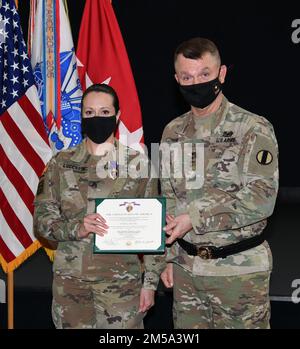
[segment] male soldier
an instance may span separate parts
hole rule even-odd
[[[251,113],[229,102],[222,93],[222,87],[226,74],[226,66],[222,65],[218,50],[214,43],[205,38],[194,38],[180,44],[175,53],[175,77],[183,96],[191,106],[191,110],[170,122],[163,132],[162,143],[182,145],[189,143],[193,144],[193,152],[184,156],[192,156],[195,171],[195,160],[200,153],[195,152],[196,143],[203,143],[204,155],[203,173],[195,172],[194,179],[203,177],[202,184],[193,186],[191,173],[181,180],[172,175],[161,179],[162,194],[167,197],[169,213],[165,230],[168,235],[167,243],[173,244],[168,253],[168,266],[162,274],[162,280],[167,287],[174,287],[174,320],[175,328],[268,328],[270,316],[269,289],[269,280],[272,267],[271,252],[262,232],[266,226],[266,218],[272,214],[278,189],[278,148],[272,125],[265,118]],[[172,163],[178,156],[171,159],[171,169],[177,163]]]

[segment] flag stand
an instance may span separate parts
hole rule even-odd
[[[9,273],[8,271],[8,329],[14,329],[14,271],[10,271]]]

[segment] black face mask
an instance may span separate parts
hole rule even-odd
[[[196,84],[190,85],[179,85],[179,89],[187,103],[194,107],[203,109],[212,103],[217,97],[222,90],[221,85],[221,81],[220,83],[218,76],[216,79],[203,83]]]
[[[86,118],[82,118],[82,133],[87,135],[87,137],[91,139],[94,143],[99,144],[104,143],[109,137],[116,129],[116,115],[112,116],[106,117],[93,116],[95,117]]]

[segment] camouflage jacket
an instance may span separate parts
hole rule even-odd
[[[112,197],[134,197],[157,196],[157,182],[144,178],[124,178],[109,176],[100,179],[97,164],[101,161],[108,164],[113,157],[111,151],[103,157],[90,155],[86,150],[85,141],[77,147],[61,152],[52,158],[46,171],[40,181],[37,195],[35,201],[35,208],[34,221],[37,234],[49,240],[58,241],[58,247],[55,257],[53,269],[57,273],[73,276],[88,280],[103,280],[114,277],[121,278],[131,273],[132,277],[141,277],[141,264],[136,254],[93,254],[93,234],[81,240],[78,236],[78,229],[85,215],[95,212],[95,198]],[[163,256],[155,255],[144,255],[144,262],[145,273],[144,282],[144,287],[148,289],[156,289],[161,271],[165,265]],[[121,146],[126,151],[128,164],[137,159],[135,152],[115,142],[118,150]]]
[[[175,119],[168,124],[163,132],[162,143],[184,146],[189,143],[194,144],[192,149],[186,156],[192,157],[193,167],[191,173],[187,172],[183,178],[175,178],[175,174],[171,172],[169,178],[161,178],[162,195],[167,198],[167,209],[169,213],[175,215],[186,213],[191,217],[193,229],[185,235],[184,239],[197,245],[225,246],[248,238],[261,233],[266,225],[266,218],[272,214],[276,199],[278,188],[278,148],[272,125],[265,118],[251,113],[231,103],[223,95],[223,101],[218,111],[201,120],[193,115],[191,111]],[[204,260],[199,257],[189,256],[176,242],[168,252],[168,260],[179,264],[197,275],[235,275],[270,270],[272,266],[272,256],[268,245],[265,241],[262,245],[228,257],[224,259]],[[203,166],[200,172],[195,171],[195,144],[201,144],[203,148]],[[197,175],[203,185],[194,187],[192,181]],[[174,168],[174,161],[178,156],[171,157],[171,169]]]

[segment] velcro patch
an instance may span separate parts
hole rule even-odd
[[[273,160],[273,156],[272,153],[267,150],[261,150],[257,153],[256,158],[258,163],[262,165],[267,165],[271,164]]]

